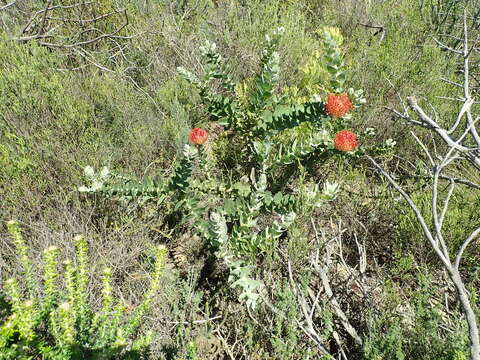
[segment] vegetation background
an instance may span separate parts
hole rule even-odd
[[[195,90],[176,73],[179,65],[201,74],[200,45],[213,40],[236,78],[249,78],[257,71],[265,35],[280,26],[286,29],[279,48],[281,58],[281,88],[295,98],[306,96],[325,80],[322,64],[322,41],[317,31],[326,26],[339,28],[344,38],[343,45],[350,86],[363,89],[368,103],[353,116],[353,127],[358,133],[372,126],[378,131],[375,141],[396,140],[395,154],[381,159],[428,212],[429,197],[421,175],[425,162],[413,145],[409,127],[387,109],[402,109],[405,96],[414,95],[446,118],[459,112],[456,104],[443,99],[455,89],[439,79],[459,76],[457,62],[434,41],[435,36],[461,34],[460,15],[465,7],[471,12],[474,37],[480,32],[479,2],[474,0],[344,0],[204,0],[158,1],[94,0],[90,16],[113,14],[97,21],[98,32],[113,35],[78,48],[67,45],[89,40],[78,36],[85,24],[58,20],[53,14],[40,32],[28,24],[32,15],[46,6],[36,1],[0,2],[0,223],[17,218],[37,263],[44,248],[55,244],[69,257],[74,253],[73,237],[83,233],[91,249],[91,305],[99,307],[101,286],[96,275],[104,265],[112,268],[113,293],[129,305],[139,304],[151,271],[148,259],[143,254],[153,244],[164,244],[168,250],[167,272],[141,331],[154,330],[155,336],[149,357],[155,359],[321,359],[315,343],[295,324],[301,307],[291,287],[285,264],[280,257],[266,260],[258,270],[273,295],[273,303],[283,311],[273,313],[265,306],[252,313],[233,296],[219,269],[211,269],[211,260],[196,237],[166,231],[161,206],[109,201],[79,193],[76,188],[85,182],[83,167],[119,169],[125,174],[138,176],[170,171],[193,127],[209,124]],[[468,359],[468,341],[466,327],[449,281],[423,238],[410,210],[363,158],[325,161],[315,175],[319,182],[334,177],[343,187],[338,199],[315,215],[315,223],[327,237],[342,239],[334,252],[342,251],[343,260],[331,272],[333,290],[364,342],[361,347],[339,329],[326,297],[320,300],[321,312],[318,318],[331,352],[338,351],[337,336],[348,359]],[[452,249],[468,224],[478,223],[479,192],[466,189],[452,197],[454,208],[447,219]],[[308,282],[305,260],[315,238],[309,218],[296,225],[287,244],[300,278]],[[0,282],[21,273],[13,243],[3,226],[0,230]],[[358,294],[348,281],[348,271],[357,267],[357,241],[365,245],[369,291]],[[480,293],[478,240],[469,250],[462,269],[473,299]],[[480,89],[480,68],[476,61],[472,86],[476,95]],[[74,1],[64,1],[61,6],[74,5]],[[44,2],[56,6],[56,1]]]

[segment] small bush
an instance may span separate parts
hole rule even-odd
[[[432,283],[432,279],[421,270],[417,269],[415,274],[419,282],[419,287],[413,291],[412,302],[405,302],[403,293],[391,282],[386,284],[387,295],[380,314],[371,314],[369,319],[368,330],[363,351],[363,360],[380,360],[384,359],[401,360],[407,359],[424,360],[465,360],[469,358],[468,343],[468,338],[466,330],[466,323],[456,321],[457,315],[449,312],[442,302],[432,301],[439,289]]]
[[[37,281],[37,272],[29,258],[29,249],[21,234],[18,223],[10,221],[7,226],[15,244],[16,249],[23,271],[22,281],[10,278],[1,286],[8,297],[7,301],[10,306],[9,314],[0,325],[0,359],[27,359],[39,357],[54,360],[79,358],[100,359],[135,359],[148,352],[153,336],[152,331],[140,337],[137,331],[159,287],[165,264],[166,248],[158,247],[155,251],[155,264],[150,285],[141,304],[133,309],[129,309],[123,304],[114,300],[111,283],[112,275],[111,269],[105,268],[102,274],[102,307],[96,311],[89,305],[88,295],[89,287],[87,243],[83,236],[78,236],[74,239],[76,251],[75,263],[69,260],[63,262],[63,274],[58,272],[59,248],[49,247],[43,253],[43,269],[41,286]]]

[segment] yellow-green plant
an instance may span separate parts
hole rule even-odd
[[[142,319],[147,312],[160,285],[160,280],[165,267],[166,251],[165,247],[157,247],[154,252],[156,260],[149,287],[141,304],[129,313],[124,304],[114,301],[111,284],[112,272],[110,268],[104,268],[102,275],[102,306],[98,311],[94,311],[88,302],[89,266],[86,238],[77,235],[74,240],[76,257],[75,261],[63,261],[63,276],[59,271],[59,260],[60,250],[56,247],[52,246],[43,251],[43,264],[42,281],[38,283],[33,263],[28,256],[29,249],[21,234],[19,224],[11,220],[7,225],[9,233],[13,238],[23,272],[21,281],[12,278],[5,281],[2,287],[8,298],[8,302],[11,306],[11,313],[0,326],[0,359],[76,359],[80,358],[97,359],[135,359],[147,352],[153,339],[153,332],[148,332],[140,337],[137,333]],[[63,287],[60,281],[63,277]]]

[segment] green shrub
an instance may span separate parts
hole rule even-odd
[[[6,280],[2,287],[8,297],[7,301],[11,306],[10,313],[0,325],[0,359],[28,359],[40,357],[44,359],[74,359],[78,358],[101,359],[135,359],[148,352],[149,347],[153,339],[153,332],[148,332],[140,337],[137,332],[160,285],[160,280],[165,267],[166,249],[159,246],[155,251],[155,264],[150,285],[141,304],[134,309],[129,309],[123,304],[114,300],[111,283],[112,275],[111,269],[105,268],[102,273],[102,307],[96,311],[90,306],[88,297],[89,285],[89,266],[86,240],[81,236],[75,237],[76,261],[63,261],[64,275],[58,272],[59,248],[49,247],[43,253],[43,280],[41,284],[37,283],[37,272],[28,254],[29,249],[21,234],[18,223],[10,221],[7,226],[13,239],[23,272],[22,282],[12,279]]]
[[[0,187],[0,195],[6,218],[16,213],[30,214],[50,204],[47,209],[54,209],[71,200],[71,191],[78,182],[86,158],[93,163],[115,163],[132,172],[142,169],[153,161],[162,162],[166,154],[170,155],[169,140],[162,134],[163,119],[155,114],[156,110],[149,99],[113,74],[100,74],[93,72],[88,75],[75,72],[59,72],[64,60],[57,54],[33,43],[20,44],[1,41],[0,46],[0,143],[0,181],[5,185]],[[51,211],[40,211],[43,218],[51,217]],[[159,127],[159,131],[150,131],[154,127]]]
[[[383,359],[402,360],[406,359],[425,360],[457,360],[469,358],[468,341],[466,325],[463,321],[459,323],[456,314],[451,314],[442,302],[432,301],[439,289],[432,282],[431,276],[418,269],[415,274],[420,286],[413,291],[412,302],[406,302],[403,293],[392,283],[387,283],[386,287],[388,294],[381,308],[381,313],[371,313],[368,322],[368,330],[363,351],[363,360],[379,360]]]
[[[439,79],[443,77],[454,80],[456,67],[453,60],[433,42],[431,28],[425,22],[420,11],[420,2],[416,0],[400,0],[393,8],[389,2],[366,2],[348,1],[340,3],[329,1],[325,4],[322,15],[325,22],[334,24],[340,28],[345,38],[346,63],[352,86],[365,89],[365,95],[369,100],[356,117],[358,125],[375,127],[382,139],[391,137],[398,141],[398,149],[406,159],[416,159],[416,155],[411,153],[413,141],[410,136],[405,136],[405,128],[392,121],[392,113],[385,108],[402,109],[406,96],[416,94],[433,106],[438,113],[456,115],[456,103],[436,97],[454,92],[455,88]],[[379,26],[384,29],[367,27],[368,25]]]
[[[480,205],[480,197],[476,189],[463,188],[454,192],[450,202],[450,207],[444,221],[445,225],[443,235],[451,253],[454,254],[462,245],[465,229],[470,227],[477,220],[476,210]],[[399,212],[397,235],[400,241],[397,245],[399,251],[404,253],[408,251],[414,253],[417,257],[430,260],[434,257],[430,248],[425,243],[420,227],[411,211],[403,208],[403,203],[398,203],[397,205]],[[411,196],[423,214],[431,214],[431,191],[426,192],[422,189],[414,191]],[[475,247],[467,250],[464,260],[465,265],[468,267],[478,263],[478,258]],[[428,226],[433,227],[430,217],[426,216]],[[417,186],[423,182],[421,181],[416,183]],[[439,200],[444,201],[441,197]]]

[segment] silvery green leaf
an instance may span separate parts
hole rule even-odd
[[[191,72],[180,66],[181,67],[177,67],[177,72],[185,79],[189,82],[192,83],[196,83],[198,82],[198,78]]]
[[[103,186],[103,182],[102,182],[98,180],[95,180],[92,182],[92,186],[91,191],[95,191],[100,190]]]
[[[263,152],[263,143],[256,141],[254,141],[253,144],[255,152],[259,155],[261,155]]]
[[[257,184],[256,183],[256,188],[257,190],[262,192],[266,190],[267,186],[267,178],[265,173],[262,173],[259,177]]]
[[[252,167],[250,174],[250,180],[252,184],[253,184],[255,188],[256,186],[256,181],[255,168]]]
[[[272,145],[271,142],[267,141],[261,141],[263,142],[257,141],[256,141],[253,143],[255,152],[262,158],[266,158],[269,154],[271,150]]]
[[[220,244],[224,244],[228,242],[228,236],[227,231],[228,231],[225,219],[221,214],[214,212],[213,212],[210,217],[212,222],[213,231],[216,239],[215,240]]]
[[[286,228],[290,226],[296,218],[296,216],[297,216],[295,212],[291,212],[283,216],[282,217],[283,226]]]
[[[183,150],[183,155],[188,158],[190,159],[195,157],[198,153],[198,149],[195,147],[189,144],[185,144]]]
[[[340,189],[340,187],[338,183],[331,183],[327,180],[324,185],[323,190],[324,195],[328,198],[332,200],[336,197]]]
[[[285,28],[283,27],[279,27],[275,30],[274,30],[273,34],[276,35],[283,35],[285,32]]]
[[[386,146],[390,147],[394,147],[396,145],[396,141],[394,141],[394,140],[390,138],[386,140]]]
[[[80,186],[78,189],[79,192],[90,192],[91,190],[91,189],[85,186]]]
[[[93,167],[91,166],[86,166],[84,169],[84,173],[86,177],[91,178],[93,178],[95,176],[95,172]]]
[[[107,167],[103,167],[100,172],[100,178],[105,180],[106,179],[109,177],[110,173],[109,169]]]
[[[205,45],[200,47],[199,48],[202,56],[204,56],[208,54],[208,53],[212,53],[215,52],[216,48],[216,43],[212,42],[211,42],[208,40],[206,40]]]
[[[315,134],[315,138],[321,143],[325,144],[329,144],[333,141],[332,140],[329,133],[326,129],[322,129]]]

